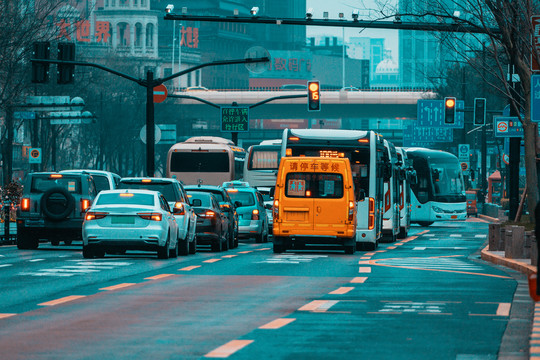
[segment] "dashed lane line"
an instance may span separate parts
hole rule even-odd
[[[357,277],[353,278],[350,282],[353,283],[363,283],[369,278],[367,277]]]
[[[336,295],[342,295],[347,293],[355,289],[354,287],[341,287],[337,289],[329,293],[329,294]]]
[[[99,290],[111,291],[136,285],[136,283],[124,283],[120,284],[112,286],[101,288]]]
[[[194,265],[192,266],[185,267],[177,270],[181,271],[189,271],[202,267],[199,265]]]
[[[226,358],[230,356],[236,352],[247,346],[253,342],[253,340],[233,340],[229,342],[204,355],[204,357],[209,358]]]
[[[172,276],[175,276],[175,274],[161,274],[157,275],[145,278],[145,280],[156,280]]]
[[[86,297],[87,296],[79,295],[73,295],[69,296],[50,301],[38,304],[40,306],[53,306],[64,303],[76,300],[82,298]]]
[[[287,325],[295,321],[297,319],[293,318],[279,318],[259,327],[259,329],[278,329]]]
[[[324,300],[315,300],[298,309],[298,311],[309,311],[320,312],[324,312],[326,311],[339,302],[340,301]]]
[[[16,315],[18,314],[12,313],[0,313],[0,319],[11,317]]]

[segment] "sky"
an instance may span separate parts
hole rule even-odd
[[[331,0],[306,0],[306,9],[313,8],[313,17],[319,19],[323,19],[323,12],[327,10],[330,19],[339,19],[338,13],[343,12],[347,21],[352,19],[351,13],[355,9],[360,10],[360,18],[368,19],[366,16],[371,13],[372,15],[379,14],[375,11],[378,9],[377,3],[388,3],[389,7],[396,4],[398,0],[339,0],[335,1]],[[351,28],[345,28],[345,34],[346,44],[350,37],[360,37],[385,38],[385,48],[392,50],[392,57],[395,63],[398,63],[398,30],[371,29]],[[341,28],[307,26],[307,37],[318,36],[333,36],[342,37],[343,29]]]

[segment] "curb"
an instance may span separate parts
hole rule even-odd
[[[527,261],[524,259],[520,261],[520,259],[510,259],[503,257],[505,256],[500,256],[489,251],[488,248],[490,246],[486,246],[481,252],[481,257],[482,259],[493,263],[498,265],[502,265],[523,273],[527,275],[531,274],[536,273],[536,266],[528,264],[524,261]]]
[[[485,220],[489,220],[489,221],[498,223],[502,221],[501,220],[497,218],[492,217],[482,214],[478,214],[478,217],[483,219]]]

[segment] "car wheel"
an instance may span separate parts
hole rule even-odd
[[[59,246],[60,241],[56,239],[52,240],[51,239],[51,244],[54,246]]]
[[[371,251],[375,250],[377,246],[376,242],[374,243],[368,242],[370,243],[359,243],[364,245],[361,247],[367,251]]]
[[[273,244],[273,252],[276,253],[282,253],[284,252],[284,248],[283,245]]]
[[[169,257],[172,258],[177,258],[179,254],[179,248],[180,242],[177,239],[177,242],[175,246],[175,248],[169,250]],[[184,243],[183,240],[181,243]],[[186,243],[186,247],[187,249],[187,245]],[[187,251],[186,254],[187,256]]]
[[[31,249],[37,249],[39,246],[39,240],[37,237],[26,231],[20,230],[18,230],[17,237],[17,248],[22,250]]]
[[[68,246],[72,244],[72,240],[66,240],[65,239],[64,244]]]
[[[400,230],[397,236],[399,239],[403,239],[407,237],[407,232],[405,228],[400,227]]]
[[[264,235],[262,231],[261,233],[256,235],[255,239],[256,243],[262,243],[264,240]]]
[[[158,259],[168,259],[169,255],[169,244],[170,234],[168,234],[166,242],[163,247],[158,247],[157,254]]]
[[[44,192],[41,198],[40,204],[42,212],[45,216],[47,218],[53,221],[59,221],[65,219],[72,213],[75,208],[75,199],[68,190],[62,187],[54,187]]]
[[[183,240],[179,239],[177,243],[177,249],[178,249],[177,253],[182,256],[187,256],[190,252],[190,248],[189,239],[187,235],[185,240]]]
[[[229,248],[229,243],[228,236],[226,237],[221,238],[225,241],[223,241],[222,249],[223,251],[227,251]]]
[[[103,249],[98,248],[94,248],[93,251],[95,257],[98,258],[104,258],[105,256],[105,250]]]
[[[230,249],[234,249],[235,247],[235,240],[233,231],[230,230],[232,229],[229,229],[227,239],[228,237],[228,248]]]
[[[91,259],[94,258],[94,253],[93,249],[88,246],[83,246],[82,255],[83,253],[83,258],[87,259]]]
[[[418,224],[423,227],[427,227],[433,224],[435,222],[431,221],[432,222],[426,221],[419,221]]]
[[[214,252],[221,252],[222,250],[222,242],[220,237],[219,237],[212,243],[211,248],[211,250]]]
[[[348,245],[344,246],[344,250],[345,254],[351,255],[355,253],[356,249],[356,245],[355,244],[353,245]]]
[[[190,254],[194,254],[196,253],[197,239],[195,235],[193,241],[189,243],[189,252]]]

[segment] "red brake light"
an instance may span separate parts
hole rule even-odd
[[[51,174],[50,177],[52,179],[62,178],[63,175],[61,174]]]
[[[99,212],[91,211],[86,214],[85,219],[87,221],[95,220],[105,218],[108,214],[109,213],[103,212]]]
[[[162,219],[162,214],[160,213],[151,212],[149,213],[137,213],[137,215],[143,219],[147,220],[156,221],[161,221]]]
[[[21,201],[21,211],[29,211],[30,209],[30,199],[28,198],[23,198]]]
[[[91,204],[90,200],[86,199],[81,199],[81,212],[84,212],[88,210]]]
[[[252,212],[252,215],[251,220],[259,220],[259,211],[258,209],[254,209]]]
[[[272,213],[273,215],[273,219],[276,220],[278,219],[279,215],[279,202],[278,200],[274,200]]]
[[[211,210],[207,210],[207,211],[199,215],[202,217],[209,218],[210,218],[214,217],[216,214],[215,212]]]
[[[348,219],[348,221],[354,221],[355,205],[353,201],[349,201]]]
[[[183,203],[181,202],[176,202],[174,206],[175,210],[175,214],[180,215],[184,215],[185,213],[185,208]]]

